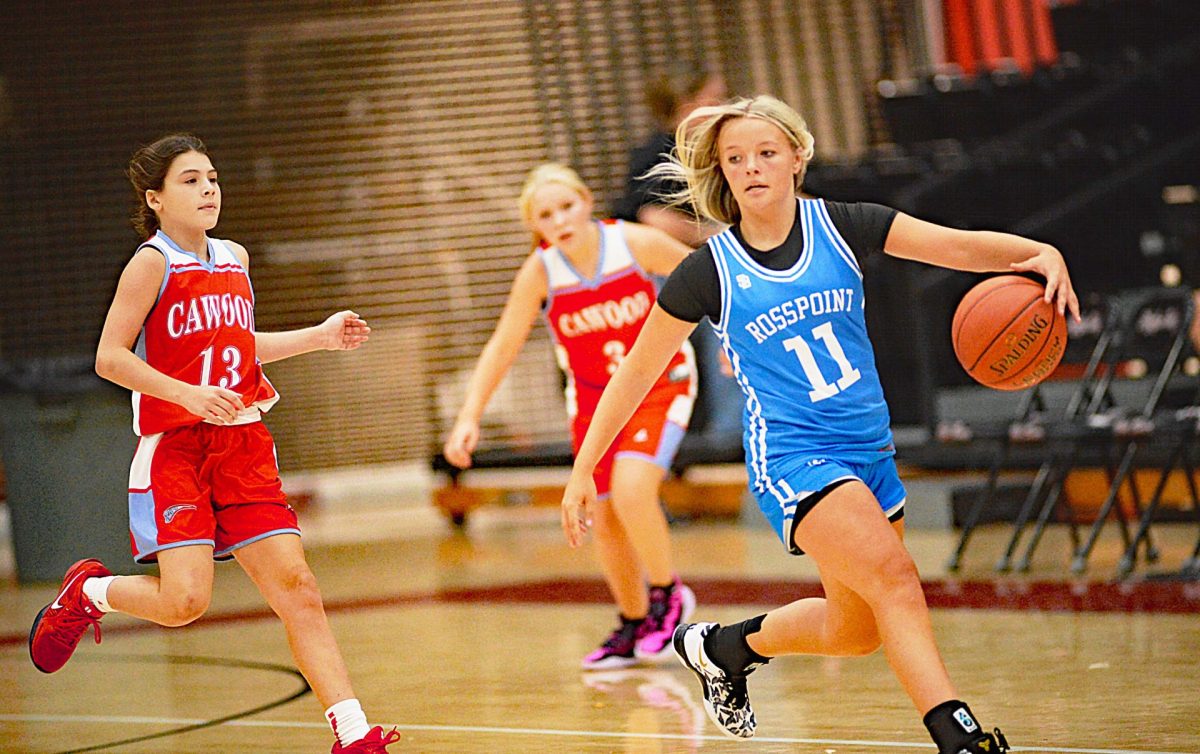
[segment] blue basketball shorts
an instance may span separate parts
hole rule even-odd
[[[772,528],[791,554],[798,555],[804,554],[793,542],[794,527],[824,496],[832,487],[849,480],[860,480],[871,490],[889,520],[894,521],[902,517],[906,494],[893,457],[889,456],[865,463],[860,463],[831,456],[816,456],[799,459],[798,463],[789,464],[790,471],[772,479],[773,490],[754,491],[757,502]]]

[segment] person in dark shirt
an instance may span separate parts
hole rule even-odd
[[[675,129],[685,116],[698,107],[718,104],[727,97],[725,78],[709,68],[693,64],[681,63],[654,77],[647,87],[646,101],[657,129],[647,140],[631,151],[625,192],[614,213],[617,218],[658,227],[694,249],[722,226],[701,220],[692,212],[669,205],[666,196],[677,192],[681,187],[660,177],[646,175],[651,168],[665,160],[675,146]]]
[[[800,114],[776,98],[760,96],[696,110],[678,126],[676,157],[651,172],[687,185],[672,201],[690,202],[705,218],[731,226],[682,261],[666,281],[638,339],[607,386],[578,452],[562,501],[563,529],[571,546],[581,545],[595,501],[592,470],[673,352],[706,315],[722,343],[745,397],[743,419],[747,471],[758,505],[789,553],[810,555],[819,569],[824,597],[803,599],[733,625],[680,624],[673,637],[675,653],[700,679],[707,714],[729,737],[750,738],[757,728],[745,684],[748,674],[778,655],[862,656],[884,648],[891,667],[942,754],[994,754],[1009,748],[999,730],[987,734],[955,690],[938,649],[916,566],[903,543],[905,491],[896,469],[890,419],[865,326],[861,258],[881,250],[893,256],[965,271],[1035,272],[1046,280],[1045,300],[1078,319],[1078,302],[1062,255],[1054,247],[1010,234],[950,229],[876,205],[835,203],[798,197],[813,150],[813,138]]]
[[[679,192],[684,186],[647,173],[656,165],[668,159],[675,145],[675,128],[694,108],[718,104],[727,97],[725,79],[711,68],[691,63],[679,63],[654,76],[647,86],[646,103],[655,123],[656,131],[631,152],[625,193],[617,205],[616,217],[659,228],[694,249],[723,226],[699,218],[690,207],[669,206],[667,196]],[[704,446],[707,457],[737,460],[740,443],[740,393],[728,364],[713,333],[707,328],[698,328],[691,337],[699,373],[699,389],[691,433]]]

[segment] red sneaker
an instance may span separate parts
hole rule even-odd
[[[111,576],[111,572],[97,559],[84,559],[73,564],[65,574],[62,587],[55,600],[40,611],[33,622],[29,638],[29,650],[31,659],[36,668],[45,673],[52,673],[62,668],[71,657],[88,626],[93,627],[96,643],[100,643],[101,635],[99,624],[103,614],[82,592],[82,584],[87,578]]]
[[[385,734],[381,726],[374,726],[365,737],[346,746],[342,746],[340,742],[335,741],[331,754],[355,753],[360,754],[387,754],[386,747],[391,744],[398,742],[401,738],[401,734],[394,728]]]

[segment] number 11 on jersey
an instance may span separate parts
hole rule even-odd
[[[819,367],[810,346],[803,336],[798,335],[783,341],[784,348],[795,353],[808,380],[813,387],[808,396],[814,403],[833,396],[857,382],[861,377],[861,373],[851,365],[833,331],[832,323],[826,322],[812,329],[811,333],[814,338],[821,341],[828,353],[839,367],[841,374],[833,385],[827,382]]]

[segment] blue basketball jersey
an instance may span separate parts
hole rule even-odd
[[[795,266],[782,272],[763,267],[752,259],[729,229],[709,240],[720,280],[722,305],[719,323],[713,324],[746,399],[743,417],[746,462],[753,488],[760,493],[771,493],[781,500],[792,497],[792,491],[779,481],[798,464],[821,462],[820,457],[836,457],[864,464],[895,454],[888,413],[865,322],[862,277],[856,258],[829,218],[823,201],[798,199],[804,246]]]

